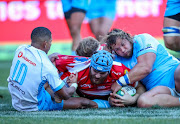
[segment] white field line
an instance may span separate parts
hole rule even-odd
[[[0,86],[0,90],[8,90],[8,87],[4,87]]]

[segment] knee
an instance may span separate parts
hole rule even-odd
[[[147,108],[152,106],[150,103],[149,98],[147,97],[148,96],[142,95],[138,98],[137,105],[138,107],[143,108]]]
[[[98,30],[95,32],[94,31],[94,35],[95,35],[97,40],[100,41],[102,38],[104,36],[108,33],[102,29],[100,29]]]
[[[70,31],[71,35],[75,35],[80,34],[80,28],[82,27],[76,26],[71,26]]]
[[[164,40],[166,48],[171,49],[173,49],[174,45],[176,45],[175,42],[175,38],[173,37],[164,37]]]

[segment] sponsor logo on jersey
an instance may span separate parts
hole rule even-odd
[[[91,84],[82,84],[84,85],[80,85],[80,87],[87,87],[91,88]]]
[[[25,91],[24,91],[19,87],[16,85],[15,86],[15,82],[14,84],[12,80],[10,80],[10,85],[16,89],[22,94],[25,95]]]
[[[32,62],[31,60],[24,56],[23,57],[23,52],[19,52],[18,57],[18,58],[22,58],[26,61],[34,66],[36,66],[36,63]]]
[[[154,48],[150,45],[152,44],[148,44],[147,43],[146,48],[144,48],[138,51],[139,52],[150,48]]]
[[[121,75],[121,72],[117,72],[113,71],[111,72],[116,75]]]
[[[127,74],[128,72],[128,70],[126,68],[124,71],[124,74]]]

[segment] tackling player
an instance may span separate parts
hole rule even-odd
[[[147,92],[143,93],[139,98],[137,103],[139,107],[151,107],[157,105],[167,107],[171,107],[180,106],[180,69],[180,62],[176,58],[169,54],[167,50],[153,37],[150,35],[145,33],[132,36],[128,33],[124,31],[119,29],[114,29],[116,30],[112,30],[107,39],[106,44],[107,42],[107,47],[116,53],[115,61],[119,61],[123,63],[123,64],[131,69],[127,75],[121,77],[118,81],[112,85],[113,94],[115,94],[121,87],[132,83],[136,81],[142,81],[142,83],[146,88]]]
[[[57,59],[55,63],[58,70],[59,70],[61,77],[62,80],[66,81],[68,76],[72,73],[74,73],[78,72],[77,82],[78,84],[77,93],[78,95],[86,98],[91,99],[98,104],[98,108],[109,107],[111,107],[110,106],[107,100],[111,91],[111,85],[122,76],[129,72],[129,68],[126,67],[122,64],[118,62],[113,61],[111,53],[108,52],[104,50],[100,50],[91,57],[91,59],[90,59],[86,57],[76,56],[58,55],[59,59]],[[143,84],[138,83],[137,90],[137,92],[135,96],[125,97],[121,98],[123,99],[119,106],[130,105],[136,103],[136,101],[140,94],[141,94],[146,91],[142,85]],[[131,85],[135,87],[136,83],[135,83]]]
[[[62,99],[69,99],[74,92],[75,92],[76,86],[71,86],[68,88],[64,86],[65,84],[59,77],[57,70],[49,59],[47,55],[48,52],[51,46],[52,38],[50,30],[44,27],[37,27],[32,31],[31,36],[31,45],[23,45],[18,47],[15,53],[15,54],[10,71],[10,74],[7,80],[9,82],[8,84],[8,88],[12,98],[12,105],[16,110],[21,111],[29,111],[52,110],[61,110],[63,107],[63,103],[55,103],[51,98],[50,94],[45,90],[44,85],[47,81],[51,87],[53,91],[58,96]]]

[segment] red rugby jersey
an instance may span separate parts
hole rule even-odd
[[[109,75],[108,76],[103,83],[99,84],[95,84],[91,83],[90,79],[89,70],[90,62],[90,58],[86,57],[76,56],[62,55],[58,55],[59,59],[57,60],[56,61],[56,66],[58,70],[62,73],[61,77],[62,81],[64,79],[72,73],[78,72],[78,83],[77,94],[83,97],[85,97],[91,99],[107,99],[109,95],[111,92],[111,87],[112,83],[116,82],[116,80],[131,70],[121,63],[113,61],[113,65]],[[135,86],[135,83],[132,85],[130,86]]]

